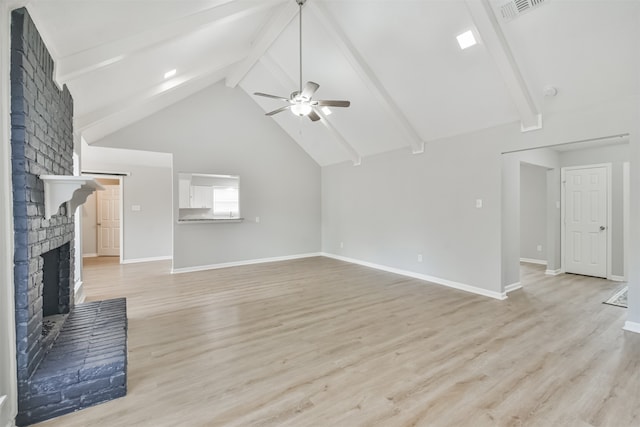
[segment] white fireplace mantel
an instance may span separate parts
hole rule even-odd
[[[105,190],[94,178],[83,176],[51,175],[40,175],[39,177],[44,183],[45,215],[45,219],[50,219],[58,210],[62,203],[67,202],[67,216],[72,216],[78,206],[82,205],[87,199],[89,195],[98,190]]]

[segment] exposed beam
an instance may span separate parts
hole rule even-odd
[[[118,62],[134,54],[153,48],[170,40],[185,36],[201,28],[209,26],[232,22],[274,6],[284,0],[262,0],[258,2],[245,2],[237,0],[220,0],[212,7],[140,33],[109,42],[93,48],[60,58],[56,68],[56,80],[62,84],[88,73]]]
[[[488,0],[465,0],[467,6],[484,45],[493,58],[500,72],[519,113],[521,120],[521,128],[523,132],[542,128],[542,118],[525,83],[521,73],[510,48]]]
[[[298,13],[299,8],[294,1],[289,0],[282,8],[280,12],[274,17],[257,38],[250,53],[230,74],[226,80],[226,85],[231,88],[236,87],[256,63],[266,52]]]
[[[223,80],[229,68],[236,64],[244,57],[244,53],[240,52],[225,60],[193,71],[148,88],[121,101],[98,109],[74,118],[74,128],[83,134],[88,143],[93,143],[98,139],[116,131],[123,127],[150,115],[215,83]]]
[[[320,121],[340,146],[344,149],[355,166],[359,166],[361,163],[361,157],[357,150],[352,146],[326,117],[319,108],[317,112],[321,119]],[[282,86],[286,88],[296,88],[298,84],[275,62],[271,56],[267,53],[260,58],[260,62],[267,68],[272,76],[277,79]]]
[[[334,41],[339,47],[350,64],[388,113],[402,132],[410,144],[413,154],[424,153],[424,143],[415,129],[388,93],[383,85],[378,79],[375,74],[340,27],[325,9],[319,2],[310,2],[309,7],[320,21]]]

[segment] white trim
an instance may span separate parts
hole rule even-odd
[[[623,271],[624,281],[628,280],[629,252],[630,254],[630,238],[629,240],[630,232],[630,161],[625,161],[622,166],[623,174],[622,194],[623,198]]]
[[[520,258],[520,262],[522,262],[540,265],[547,265],[547,261],[545,260],[536,259],[528,258]]]
[[[23,6],[26,2],[13,0],[8,2],[0,1],[0,206],[0,269],[0,345],[0,392],[3,396],[0,406],[0,424],[9,427],[15,426],[15,418],[17,411],[17,382],[16,349],[13,262],[14,244],[13,205],[12,200],[11,153],[10,137],[11,133],[10,114],[11,109],[10,104],[11,91],[10,78],[10,70],[11,10]]]
[[[566,171],[573,170],[587,169],[604,167],[606,169],[607,183],[607,233],[606,278],[611,279],[612,249],[612,199],[612,163],[599,163],[601,164],[581,165],[561,168],[561,269],[565,269],[565,256],[566,244],[565,240],[566,226],[565,222],[566,208]]]
[[[3,407],[9,400],[7,395],[3,395],[1,396],[0,397],[0,413],[2,413]],[[11,420],[7,420],[7,424],[4,425],[7,427],[15,427],[15,420],[13,419],[9,419]]]
[[[524,121],[521,121],[521,132],[524,133],[528,132],[542,129],[543,126],[542,121],[542,116],[541,114],[537,114],[537,116],[533,118],[538,122],[529,126],[525,126],[525,125]]]
[[[559,275],[563,273],[562,269],[550,270],[549,269],[545,271],[545,275],[555,276]]]
[[[636,333],[640,333],[640,323],[628,321],[626,321],[624,326],[623,329],[623,330]]]
[[[171,260],[174,258],[171,256],[160,256],[158,257],[153,257],[143,258],[131,259],[123,260],[122,259],[121,264],[130,264],[141,263],[159,261]]]
[[[74,288],[74,294],[75,304],[80,304],[84,302],[86,297],[85,296],[84,291],[83,282],[84,281],[80,280],[75,283]]]
[[[626,281],[625,277],[622,276],[612,275],[609,278],[609,280],[619,282],[626,282]]]
[[[309,253],[305,254],[302,254],[287,256],[266,258],[232,262],[199,266],[178,268],[172,268],[171,274],[178,274],[187,273],[233,267],[267,263],[300,259],[323,256],[321,253]]]
[[[96,253],[91,253],[87,254],[83,254],[82,257],[85,258],[91,258],[98,257],[98,254]]]
[[[440,285],[500,300],[505,300],[507,297],[506,292],[497,292],[488,290],[474,286],[418,273],[377,264],[341,256],[328,253],[321,253],[322,256],[342,261],[360,265],[413,278]]]
[[[522,285],[521,282],[518,282],[505,286],[505,293],[509,294],[510,293],[514,291],[522,289]]]

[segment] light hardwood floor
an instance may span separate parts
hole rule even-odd
[[[507,301],[499,301],[355,265],[322,257],[177,275],[170,275],[168,261],[120,266],[115,259],[88,259],[85,264],[85,287],[88,301],[127,296],[129,319],[129,391],[126,397],[46,422],[41,426],[350,426],[640,426],[640,335],[622,331],[626,309],[602,304],[621,284],[577,276],[546,277],[541,267],[523,263],[523,289],[512,293]]]

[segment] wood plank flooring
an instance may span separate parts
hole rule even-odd
[[[169,274],[169,262],[119,265],[116,259],[88,259],[85,263],[85,290],[88,301],[125,296],[129,306],[129,391],[126,397],[40,424],[47,427],[110,426],[404,426],[640,426],[640,335],[622,331],[626,309],[602,304],[621,284],[573,275],[548,277],[541,267],[523,263],[523,289],[510,294],[508,301],[499,301],[400,276],[320,257],[300,260],[175,275]]]

